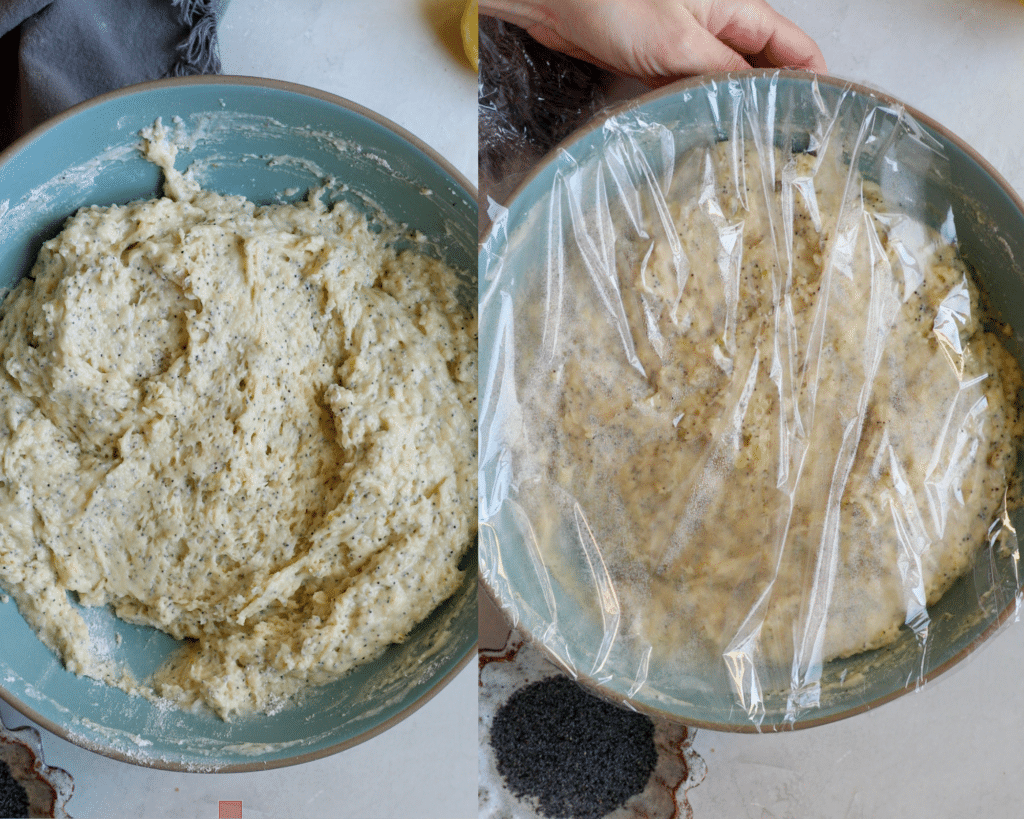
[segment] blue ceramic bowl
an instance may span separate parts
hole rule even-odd
[[[1020,610],[1024,580],[1018,572],[1019,549],[1007,555],[981,542],[976,567],[958,580],[931,610],[926,637],[905,628],[895,644],[823,665],[818,685],[806,691],[787,689],[788,669],[776,669],[781,685],[752,696],[730,676],[735,671],[719,660],[663,673],[656,659],[612,650],[614,633],[605,629],[604,597],[592,589],[587,602],[558,578],[588,577],[590,570],[567,551],[558,557],[571,567],[555,578],[534,544],[534,524],[521,509],[502,428],[522,423],[514,408],[514,388],[505,380],[512,311],[552,259],[561,260],[551,249],[552,213],[568,214],[567,196],[580,196],[582,213],[599,207],[598,197],[583,199],[580,189],[617,197],[616,176],[638,154],[651,179],[669,179],[665,168],[689,149],[724,139],[737,128],[757,127],[765,145],[807,146],[820,135],[821,107],[845,112],[836,118],[835,130],[854,138],[866,122],[875,130],[863,132],[860,166],[901,208],[920,216],[938,230],[952,219],[960,255],[976,271],[994,312],[1015,331],[1007,344],[1020,362],[1024,354],[1024,202],[983,158],[941,125],[890,97],[840,80],[803,73],[750,71],[681,81],[632,101],[578,132],[549,155],[519,187],[483,239],[480,254],[480,436],[481,578],[483,588],[514,623],[556,663],[603,696],[660,717],[719,730],[764,731],[820,725],[873,708],[921,685],[967,657]],[[1009,512],[1016,532],[1024,531],[1024,509]]]
[[[193,138],[187,151],[179,151],[177,168],[191,164],[204,187],[266,203],[303,197],[309,187],[329,183],[329,197],[349,199],[372,215],[376,208],[427,236],[421,247],[464,273],[466,304],[475,297],[477,214],[475,190],[457,171],[409,133],[370,111],[329,94],[281,82],[231,77],[195,77],[142,84],[91,100],[48,122],[0,154],[0,287],[10,287],[27,273],[42,242],[56,234],[67,217],[84,205],[121,203],[160,195],[162,180],[158,169],[138,154],[139,130],[160,118],[168,127],[178,123]],[[404,718],[443,687],[470,659],[477,643],[476,550],[466,557],[466,582],[401,644],[335,683],[314,689],[278,713],[226,723],[214,716],[165,710],[101,683],[69,673],[27,626],[13,601],[0,603],[0,696],[32,720],[65,739],[114,758],[160,768],[202,771],[260,770],[329,755],[373,736]],[[122,638],[116,653],[141,677],[154,670],[177,644],[163,632],[125,624],[104,609],[89,610],[90,629],[103,639]]]

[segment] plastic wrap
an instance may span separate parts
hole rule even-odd
[[[968,652],[1019,607],[1017,520],[1020,367],[1011,323],[1022,276],[1000,226],[1000,183],[953,138],[894,102],[846,84],[790,72],[753,72],[689,82],[648,96],[577,135],[540,166],[494,223],[481,248],[481,563],[483,583],[520,628],[571,673],[615,699],[684,721],[743,730],[813,724],[870,707],[926,680]]]
[[[479,21],[480,65],[478,85],[478,139],[480,191],[501,201],[521,179],[522,175],[556,144],[593,117],[605,100],[604,83],[608,75],[594,66],[543,47],[521,28],[489,16],[481,16]]]

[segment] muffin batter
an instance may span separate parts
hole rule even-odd
[[[546,282],[546,295],[536,293],[518,320],[519,385],[524,415],[516,451],[518,484],[548,570],[567,588],[580,588],[582,601],[656,664],[717,656],[736,668],[768,664],[809,670],[825,660],[888,644],[904,624],[923,630],[927,608],[965,571],[1002,516],[1022,428],[1016,396],[1022,385],[1020,368],[984,323],[975,286],[949,244],[918,222],[885,210],[876,187],[809,154],[769,156],[726,142],[682,156],[663,199],[648,202],[641,232],[622,219],[610,276],[583,253],[569,283]]]
[[[457,275],[442,263],[413,252],[397,253],[357,210],[341,202],[328,208],[314,191],[303,204],[258,207],[243,198],[207,192],[173,168],[175,151],[159,124],[144,139],[147,156],[165,171],[165,197],[122,206],[85,208],[68,220],[59,236],[45,244],[31,273],[4,301],[0,326],[0,581],[39,636],[75,672],[182,705],[205,703],[221,715],[272,710],[304,686],[329,682],[400,640],[460,585],[459,561],[475,535],[476,316],[459,303]],[[154,626],[185,642],[181,651],[144,682],[90,652],[87,628],[73,599],[87,606],[110,605],[123,620]]]

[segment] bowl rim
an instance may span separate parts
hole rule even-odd
[[[83,111],[115,99],[162,88],[203,85],[245,86],[271,89],[313,98],[339,106],[364,117],[392,132],[411,144],[444,169],[476,201],[478,188],[448,160],[417,136],[400,125],[367,107],[341,96],[310,86],[290,81],[244,75],[219,74],[215,75],[192,75],[181,77],[167,77],[136,83],[95,96],[74,105],[38,124],[0,151],[0,166],[48,130]]]
[[[439,166],[476,203],[478,190],[461,171],[429,145],[406,129],[373,110],[336,94],[294,82],[242,75],[218,74],[163,78],[136,83],[98,95],[76,104],[39,124],[0,151],[0,169],[19,152],[47,132],[82,112],[119,98],[167,88],[199,86],[240,86],[275,90],[312,98],[332,104],[368,119],[399,137]],[[429,689],[399,712],[354,736],[317,750],[278,759],[251,762],[202,765],[202,773],[244,773],[287,767],[331,756],[367,741],[403,721],[429,702],[469,665],[478,648],[479,636],[448,672],[435,680]],[[0,682],[0,698],[32,722],[70,743],[115,760],[143,767],[179,772],[194,772],[196,765],[155,757],[134,756],[83,738],[39,713],[12,694]]]
[[[808,80],[852,91],[861,96],[874,98],[882,103],[900,107],[914,120],[934,131],[966,154],[1001,187],[1018,209],[1024,212],[1024,200],[993,165],[959,136],[933,118],[887,92],[831,74],[817,74],[808,70],[786,69],[747,69],[736,71],[704,74],[682,79],[607,107],[595,115],[592,119],[551,148],[522,178],[499,204],[503,209],[507,208],[560,153],[603,126],[608,120],[662,97],[716,83],[722,83],[744,78],[779,77]],[[482,249],[501,219],[501,215],[496,219],[489,218],[478,238],[478,248]]]
[[[963,152],[1002,189],[1017,210],[1024,215],[1024,200],[997,170],[976,150],[949,129],[914,107],[883,91],[833,75],[824,75],[805,70],[783,69],[747,69],[739,71],[717,72],[685,78],[608,107],[549,150],[519,182],[500,204],[504,211],[488,221],[477,240],[480,257],[494,230],[504,223],[505,212],[535,179],[557,160],[559,154],[603,126],[608,120],[666,96],[738,79],[780,77],[826,84],[877,100],[882,104],[896,106]],[[480,588],[517,634],[536,648],[559,669],[600,697],[656,718],[726,733],[762,734],[805,729],[833,723],[874,709],[926,685],[979,650],[998,631],[1016,616],[1024,586],[1023,576],[1014,597],[980,633],[959,651],[926,673],[889,692],[831,714],[770,724],[766,726],[750,721],[743,723],[729,723],[680,715],[647,703],[636,701],[590,675],[570,667],[546,644],[535,636],[520,629],[501,602],[499,594],[487,581],[485,571],[479,573]],[[481,299],[487,294],[480,290]]]

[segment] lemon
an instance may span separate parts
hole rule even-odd
[[[479,54],[478,21],[478,0],[469,0],[463,13],[461,21],[461,32],[463,45],[466,55],[474,69],[478,70]]]

